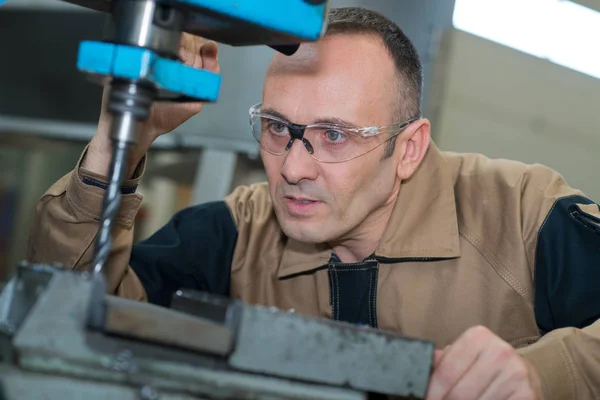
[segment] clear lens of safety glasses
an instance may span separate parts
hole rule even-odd
[[[271,115],[261,114],[257,105],[250,110],[250,123],[253,135],[263,150],[275,155],[283,155],[297,142],[304,147],[312,157],[319,161],[327,163],[337,163],[351,160],[372,151],[380,145],[398,134],[415,119],[399,124],[382,128],[362,128],[358,129],[342,127],[330,124],[297,125]]]

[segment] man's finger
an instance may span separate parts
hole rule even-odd
[[[212,72],[219,73],[220,69],[218,62],[218,47],[216,42],[212,41],[208,41],[204,43],[200,51],[203,64],[203,68],[207,70]]]
[[[437,367],[442,360],[444,356],[448,351],[450,347],[450,345],[446,345],[443,349],[440,350],[436,349],[434,353],[434,361],[433,366],[434,368]]]
[[[480,399],[482,394],[498,376],[501,372],[500,368],[504,365],[499,363],[495,353],[489,353],[484,349],[479,355],[475,361],[458,381],[450,390],[448,394],[443,399],[450,400],[458,399],[462,400],[475,399]]]
[[[179,56],[184,64],[200,69],[203,68],[202,62],[202,58],[200,52],[204,42],[203,38],[186,33],[183,33],[181,37],[180,47],[179,52]]]
[[[190,118],[200,112],[204,105],[204,103],[202,102],[189,102],[182,105],[185,109],[187,115],[191,115],[187,118]]]
[[[456,384],[477,359],[489,340],[490,336],[490,332],[486,328],[480,327],[476,327],[468,330],[447,350],[437,366],[434,370],[430,380],[427,396],[427,400],[442,400]]]
[[[446,396],[473,364],[477,360],[478,352],[469,351],[457,356],[451,353],[445,354],[434,369],[433,373],[431,377],[426,399],[429,400],[441,400],[446,398]]]
[[[530,372],[524,364],[519,362],[516,357],[514,361],[505,366],[500,372],[496,379],[489,384],[479,398],[481,400],[512,399],[512,398],[527,399],[537,399],[536,393],[530,382]]]
[[[436,368],[444,357],[444,350],[438,350],[436,349],[434,353],[434,358],[433,367]]]

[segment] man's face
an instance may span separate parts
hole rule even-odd
[[[361,127],[384,126],[394,122],[397,83],[393,60],[381,42],[375,36],[352,34],[330,36],[315,44],[305,44],[291,57],[275,55],[266,77],[263,95],[263,109],[275,110],[290,122],[307,125],[326,118],[337,118]],[[396,171],[399,161],[393,156],[382,161],[385,144],[356,159],[340,163],[322,163],[312,158],[298,139],[285,155],[278,156],[262,151],[261,155],[265,166],[275,213],[286,236],[305,242],[320,243],[356,238],[368,234],[369,226],[376,223],[378,212],[393,202],[399,183]]]

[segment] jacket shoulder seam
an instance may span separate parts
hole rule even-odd
[[[534,299],[533,292],[516,277],[494,254],[484,243],[481,239],[467,231],[463,224],[459,223],[459,234],[467,240],[482,256],[500,277],[527,302],[532,303]]]

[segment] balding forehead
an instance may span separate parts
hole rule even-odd
[[[263,102],[279,107],[285,115],[292,115],[295,110],[303,109],[308,114],[310,106],[314,108],[313,113],[316,114],[318,110],[349,121],[357,121],[358,125],[387,123],[390,115],[389,110],[396,108],[398,94],[395,85],[389,83],[396,81],[395,64],[385,45],[375,35],[353,34],[344,33],[328,36],[316,43],[303,44],[293,56],[275,55],[268,70],[263,91]],[[306,115],[306,119],[310,120],[312,116]]]
[[[273,57],[269,66],[268,74],[275,74],[289,72],[299,72],[303,71],[310,72],[314,72],[318,68],[319,60],[319,52],[317,48],[321,46],[321,42],[315,43],[303,43],[295,53],[291,57],[277,52]]]
[[[355,60],[377,63],[380,68],[387,69],[391,71],[395,68],[392,57],[380,38],[373,34],[367,33],[335,33],[326,36],[317,42],[303,43],[295,54],[288,56],[278,53],[272,58],[268,73],[301,72],[314,72],[322,67],[334,66],[341,67],[349,61]]]

